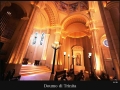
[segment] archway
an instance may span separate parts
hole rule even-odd
[[[85,71],[83,70],[85,70],[84,63],[84,58],[83,51],[83,47],[79,46],[73,46],[72,49],[72,54],[74,55],[72,55],[74,58],[74,71],[78,71],[79,72],[81,70]]]

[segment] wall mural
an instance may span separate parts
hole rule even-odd
[[[69,6],[69,10],[72,12],[76,11],[78,8],[78,1],[77,3],[71,4]]]
[[[69,2],[68,0],[68,3],[66,3],[63,1],[56,1],[55,4],[58,9],[58,10],[71,13],[72,12],[79,11],[86,10],[90,9],[88,7],[88,2],[86,1],[79,1],[74,3],[68,4]],[[79,7],[80,7],[80,8],[79,9]]]
[[[62,11],[67,11],[68,4],[65,3],[61,1],[56,1],[55,3],[58,9]]]
[[[80,3],[80,11],[84,10],[88,10],[88,3],[86,2],[82,3],[84,2]]]

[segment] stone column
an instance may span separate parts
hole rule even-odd
[[[95,67],[96,73],[100,74],[101,71],[104,71],[103,61],[102,63],[103,60],[102,60],[100,51],[99,42],[97,35],[97,30],[95,28],[92,32],[92,37],[93,43],[94,53],[95,59],[94,57],[95,61],[95,65],[96,63]]]
[[[94,54],[93,52],[94,56],[93,54],[94,58],[92,56],[92,59],[94,59],[95,64],[94,62],[95,66],[95,67],[97,74],[100,74],[101,71],[104,71],[103,63],[102,56],[100,52],[99,42],[98,37],[97,33],[98,35],[97,30],[100,30],[98,29],[97,28],[95,23],[96,23],[95,19],[96,21],[95,14],[96,13],[94,8],[92,9],[90,9],[90,13],[91,19],[89,26],[91,31],[91,39],[93,43]]]
[[[16,38],[16,35],[15,35],[15,37],[13,37],[13,39],[11,40],[11,44],[10,44],[10,52],[9,52],[9,56],[8,57],[9,57],[7,61],[7,64],[6,64],[6,70],[5,71],[7,71],[12,69],[15,68],[16,71],[15,71],[15,75],[18,75],[19,74],[19,70],[20,70],[21,65],[18,64],[17,65],[14,63],[16,59],[16,56],[17,56],[17,49],[19,45],[20,39],[21,39],[22,35],[23,34],[24,30],[25,29],[26,25],[27,24],[28,20],[24,20],[22,19],[19,24],[19,23],[18,28],[16,29],[18,32],[13,34],[19,34],[18,39],[17,40],[14,39]],[[17,29],[18,29],[18,30]],[[19,32],[19,33],[18,33]],[[16,41],[16,42],[15,41]],[[15,43],[14,43],[15,42]]]
[[[60,32],[61,29],[60,28],[56,28],[55,39],[54,43],[56,43],[61,44],[59,43],[60,41],[60,34],[61,30]],[[62,66],[58,65],[58,62],[60,62],[58,54],[59,54],[59,50],[60,50],[59,48],[56,52],[56,58],[55,63],[56,67],[55,67],[57,71],[60,67]]]
[[[120,22],[119,18],[120,20],[119,16],[120,16],[119,12],[119,8],[118,10],[119,6],[119,2],[110,2],[107,6],[105,10],[105,13],[106,19],[108,23],[107,22],[109,30],[113,44],[113,46],[115,50],[116,56],[118,60],[119,66],[120,64],[120,55],[119,57],[120,51],[120,42],[119,44],[120,37],[119,39],[120,35],[120,32],[119,34],[120,27],[119,29],[120,25],[119,27]]]
[[[29,21],[28,26],[27,26],[22,38],[19,46],[20,50],[19,54],[17,58],[17,63],[21,64],[27,50],[27,47],[29,43],[28,43],[31,35],[33,31],[33,29],[34,23],[36,19],[34,18],[36,17],[38,8],[35,6],[33,10],[32,14]]]
[[[9,63],[13,63],[14,60],[14,64],[11,64],[7,65],[7,69],[11,70],[9,69],[14,68],[16,69],[16,74],[20,74],[19,73],[21,66],[21,64],[27,49],[27,45],[29,41],[31,33],[32,33],[33,29],[33,25],[35,21],[35,17],[37,8],[36,5],[33,9],[32,13],[26,28],[25,30],[15,45],[15,47],[14,47],[9,59]],[[24,19],[23,17],[22,19]]]
[[[106,7],[108,10],[110,14],[112,21],[114,25],[114,27],[116,31],[118,38],[120,37],[120,30],[119,32],[120,26],[119,27],[120,21],[120,19],[119,21],[120,17],[120,10],[119,12],[120,4],[119,6],[120,2],[118,1],[114,1],[116,2],[109,2]]]
[[[50,34],[45,34],[44,44],[45,42],[43,49],[42,57],[41,60],[45,60],[46,62],[47,53],[48,43]]]
[[[91,44],[92,48],[91,46],[91,49],[92,56],[93,66],[94,71],[96,68],[96,64],[95,51],[95,47],[94,49],[95,46],[94,41],[92,36],[89,36],[89,37]]]
[[[16,61],[16,56],[19,51],[18,48],[20,44],[20,42],[24,32],[24,30],[28,21],[28,19],[21,19],[21,20],[18,27],[19,31],[19,34],[18,39],[17,39],[15,44],[14,45],[13,50],[12,48],[11,54],[9,58],[9,63],[14,63],[15,65]],[[15,43],[14,42],[14,40],[12,40],[11,43]],[[14,33],[17,34],[18,34],[18,33]],[[15,37],[14,38],[15,40]],[[13,45],[14,44],[12,44],[12,45]]]
[[[98,1],[99,8],[101,13],[102,21],[103,19],[103,24],[105,29],[106,35],[109,45],[109,47],[112,59],[116,74],[118,80],[119,79],[120,81],[120,67],[118,61],[118,59],[116,55],[117,55],[115,51],[115,47],[114,49],[115,45],[114,42],[119,42],[116,40],[114,41],[113,37],[118,38],[115,36],[113,36],[113,34],[116,35],[115,32],[116,31],[112,31],[114,30],[115,30],[113,24],[111,20],[111,16],[110,18],[109,13],[107,9],[103,8],[102,2]],[[111,31],[110,33],[110,29]],[[112,30],[111,29],[112,29],[114,29]]]

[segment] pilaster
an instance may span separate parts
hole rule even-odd
[[[116,74],[117,77],[120,81],[120,66],[118,60],[119,62],[119,57],[117,56],[119,56],[117,52],[117,49],[119,49],[117,45],[116,47],[116,44],[119,45],[118,42],[119,41],[116,36],[117,35],[115,31],[114,25],[111,19],[111,17],[109,11],[105,8],[103,8],[102,2],[98,1],[99,6],[101,14],[101,15],[103,22],[106,34],[106,36],[108,40],[108,41],[110,52],[112,59]]]

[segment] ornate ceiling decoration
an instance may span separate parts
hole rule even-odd
[[[78,11],[88,10],[88,2],[86,1],[55,1],[55,4],[58,9],[58,10],[68,13],[70,13]]]

